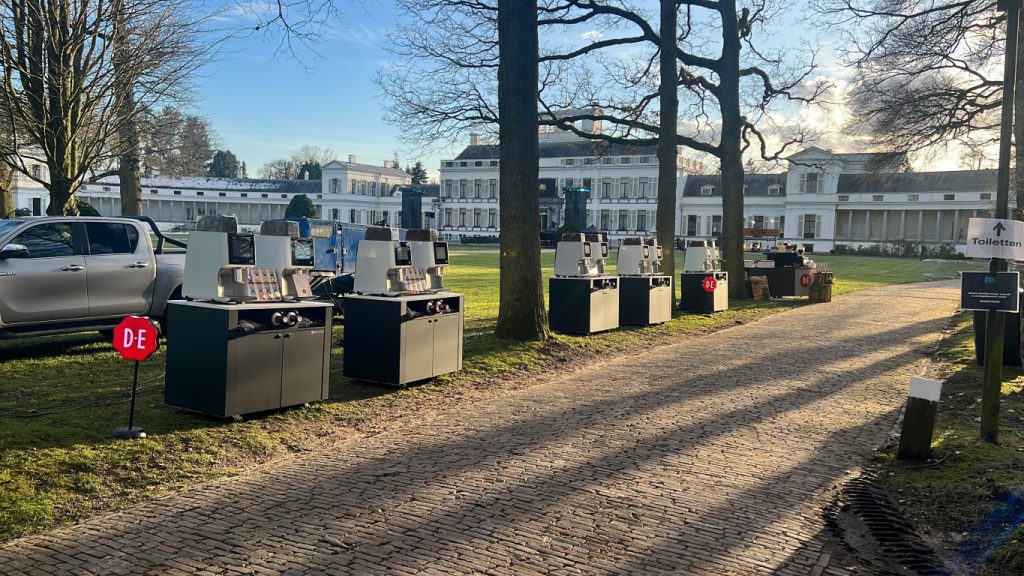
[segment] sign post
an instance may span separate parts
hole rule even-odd
[[[139,365],[140,361],[145,360],[157,350],[159,339],[159,328],[147,317],[131,316],[124,319],[114,330],[113,346],[125,360],[134,361],[134,371],[129,420],[127,428],[119,427],[113,431],[113,437],[121,439],[137,439],[146,437],[144,429],[134,427],[134,415],[138,383]]]

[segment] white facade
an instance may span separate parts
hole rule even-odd
[[[178,226],[187,228],[201,216],[215,214],[237,216],[241,227],[256,228],[265,220],[282,218],[290,199],[298,194],[305,194],[313,201],[321,218],[343,222],[367,224],[386,220],[390,226],[399,226],[401,216],[401,186],[411,185],[411,176],[396,167],[357,164],[352,156],[348,162],[334,161],[323,167],[323,180],[274,180],[192,177],[142,177],[143,214],[152,217],[164,230]],[[118,177],[107,177],[98,182],[83,185],[76,195],[105,215],[121,214]],[[50,196],[44,187],[24,174],[18,174],[14,180],[13,195],[15,206],[33,215],[45,215]],[[41,179],[46,179],[45,166],[31,167]],[[429,213],[432,206],[429,199],[424,198],[424,213]]]

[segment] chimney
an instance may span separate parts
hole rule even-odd
[[[480,145],[480,136],[482,136],[478,133],[471,133],[470,136],[470,144],[474,146],[476,146]]]
[[[348,155],[348,163],[352,164],[356,163],[356,156],[354,155]]]
[[[309,171],[304,170],[302,173],[302,180],[308,180],[309,173],[307,172]]]

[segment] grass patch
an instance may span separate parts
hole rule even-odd
[[[971,313],[959,313],[951,320],[951,334],[942,343],[938,356],[948,363],[949,371],[943,388],[933,446],[934,457],[926,464],[895,461],[895,448],[878,456],[879,480],[912,520],[974,569],[986,575],[1018,575],[1024,572],[1024,431],[1024,375],[1019,368],[1004,367],[1005,382],[1002,389],[1000,443],[996,445],[980,442],[981,384],[984,369],[975,365]]]
[[[454,254],[445,281],[454,290],[466,294],[466,334],[463,371],[416,387],[401,390],[350,382],[341,375],[343,349],[333,348],[330,401],[255,417],[242,422],[223,421],[166,407],[162,397],[165,355],[162,349],[142,365],[136,423],[146,428],[149,438],[134,442],[117,442],[109,436],[114,427],[126,424],[131,383],[131,364],[123,361],[99,335],[87,334],[0,342],[0,541],[78,519],[98,511],[120,508],[159,491],[182,488],[227,475],[289,453],[318,448],[328,439],[359,427],[382,426],[410,411],[430,409],[464,392],[490,386],[508,388],[522,385],[523,376],[609,354],[624,353],[682,336],[700,334],[805,304],[805,300],[744,301],[713,317],[683,313],[664,325],[646,328],[628,328],[589,337],[557,335],[545,342],[518,343],[499,340],[492,335],[497,314],[498,254],[479,250]],[[921,280],[921,261],[862,257],[820,257],[836,272],[838,294],[889,283]],[[545,277],[553,274],[553,251],[541,254]],[[342,328],[336,325],[335,338],[342,338]]]

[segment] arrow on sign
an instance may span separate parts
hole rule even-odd
[[[993,228],[993,229],[996,233],[997,237],[1001,236],[1002,231],[1003,231],[1007,228],[1001,223],[1003,222],[998,222]]]

